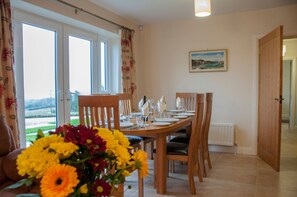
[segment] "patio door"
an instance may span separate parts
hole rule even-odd
[[[77,95],[82,94],[99,93],[99,82],[100,77],[98,59],[100,56],[100,47],[96,46],[98,35],[78,29],[43,19],[37,19],[33,17],[20,16],[23,21],[19,23],[15,23],[14,31],[15,39],[16,70],[17,80],[17,93],[19,109],[19,123],[21,131],[26,131],[21,136],[21,147],[28,146],[30,142],[35,140],[36,132],[40,129],[46,132],[50,130],[54,130],[57,126],[70,123],[76,125],[78,123]]]

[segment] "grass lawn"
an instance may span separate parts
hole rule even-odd
[[[38,126],[31,128],[27,128],[26,131],[26,141],[34,141],[36,138],[37,132],[38,130],[42,130],[46,136],[47,134],[46,130],[47,131],[55,131],[56,126],[55,123],[56,122],[48,122],[49,125],[45,126]],[[70,123],[70,124],[74,125],[78,125],[79,123],[79,119],[72,119]],[[35,134],[35,135],[32,134],[36,133]]]

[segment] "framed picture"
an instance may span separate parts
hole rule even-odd
[[[190,60],[189,71],[192,72],[201,72],[220,71],[227,71],[227,49],[219,49],[221,50],[217,50],[197,51],[193,51],[189,53],[189,62]]]

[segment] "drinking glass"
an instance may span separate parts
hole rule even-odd
[[[136,119],[136,123],[138,127],[143,127],[144,125],[144,121],[143,116],[137,116]]]

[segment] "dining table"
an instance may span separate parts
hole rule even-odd
[[[127,135],[142,136],[147,137],[151,137],[155,138],[156,142],[156,157],[155,157],[157,164],[157,169],[155,169],[156,174],[155,172],[156,189],[158,194],[165,194],[166,192],[166,181],[168,169],[167,161],[166,156],[167,151],[166,148],[166,142],[167,136],[171,135],[177,131],[183,128],[189,128],[189,126],[191,126],[192,121],[192,117],[190,116],[188,117],[183,119],[179,119],[177,122],[173,122],[169,125],[163,126],[158,125],[154,125],[153,122],[149,122],[148,126],[142,127],[134,126],[127,128],[121,128],[121,132]],[[130,121],[133,122],[133,120]]]

